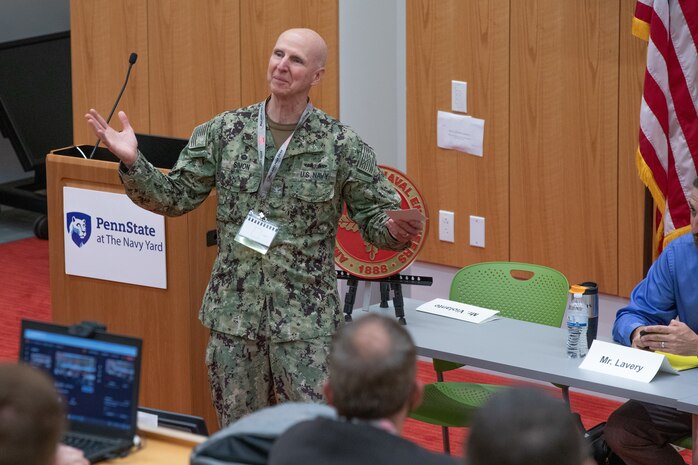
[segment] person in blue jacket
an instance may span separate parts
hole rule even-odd
[[[695,212],[698,207],[698,178],[695,178],[688,201],[691,215],[691,231],[671,242],[651,267],[645,279],[636,286],[631,295],[630,304],[618,311],[613,329],[614,340],[622,344],[642,349],[691,356],[698,356],[698,220]],[[684,460],[670,443],[691,435],[692,414],[667,407],[631,400],[620,407],[609,417],[604,433],[607,442],[614,452],[629,465],[657,464],[668,465],[684,465]]]

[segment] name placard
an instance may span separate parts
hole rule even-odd
[[[676,370],[672,368],[665,356],[658,353],[601,341],[595,339],[584,360],[579,367],[585,369],[628,379],[649,383],[660,370],[670,373],[679,374]]]
[[[488,309],[467,304],[444,299],[437,298],[421,305],[416,310],[425,312],[478,324],[495,319],[495,315],[500,311]]]

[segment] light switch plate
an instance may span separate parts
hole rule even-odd
[[[452,80],[452,112],[458,112],[467,113],[467,83],[463,81]]]
[[[477,216],[470,216],[470,245],[476,247],[485,247],[485,218]]]

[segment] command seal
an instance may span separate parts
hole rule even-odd
[[[428,221],[423,230],[407,249],[399,252],[379,249],[373,245],[365,243],[359,232],[358,226],[347,216],[346,204],[339,221],[335,249],[335,262],[338,267],[357,277],[365,279],[381,279],[399,273],[415,260],[424,243],[427,232]],[[405,174],[393,168],[379,165],[385,176],[394,186],[400,196],[402,209],[416,208],[428,219],[426,206],[421,195],[413,183],[409,180]]]

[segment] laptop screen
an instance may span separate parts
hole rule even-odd
[[[54,379],[55,387],[64,399],[71,431],[110,435],[114,437],[131,437],[135,432],[137,409],[141,351],[141,339],[96,332],[92,338],[71,334],[66,326],[23,320],[22,325],[20,360],[44,370]]]

